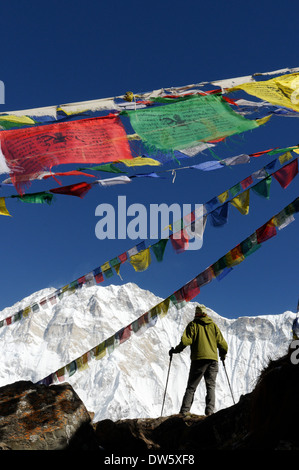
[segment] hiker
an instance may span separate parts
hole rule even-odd
[[[198,305],[195,310],[195,318],[187,326],[182,336],[180,343],[174,348],[170,348],[169,355],[179,353],[189,345],[191,349],[191,363],[188,381],[180,412],[185,414],[189,412],[193,402],[195,391],[200,381],[204,376],[206,387],[206,400],[205,415],[209,415],[214,412],[215,402],[215,394],[216,378],[218,371],[218,360],[217,347],[221,360],[224,361],[227,353],[228,347],[226,342],[219,328],[207,314],[206,306],[202,305]]]

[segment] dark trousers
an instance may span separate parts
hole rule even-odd
[[[205,381],[206,387],[206,400],[205,415],[213,413],[215,405],[215,393],[216,379],[218,371],[218,362],[214,360],[207,360],[197,360],[191,361],[191,363],[188,381],[180,412],[180,413],[184,413],[189,411],[192,405],[194,399],[194,395],[198,385],[203,376]]]

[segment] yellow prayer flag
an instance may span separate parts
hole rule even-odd
[[[151,262],[150,248],[148,248],[130,257],[130,262],[136,271],[139,272],[143,271],[147,269]]]
[[[262,125],[269,121],[269,120],[272,116],[272,114],[263,118],[257,119],[256,118],[256,122],[258,125]]]
[[[160,317],[162,318],[167,314],[169,307],[170,302],[170,298],[168,298],[166,299],[159,304],[159,305],[161,308]]]
[[[101,267],[101,271],[103,272],[108,270],[109,268],[110,270],[110,266],[109,262],[104,263]]]
[[[8,126],[10,123],[12,126],[16,125],[34,125],[35,123],[35,121],[29,117],[24,115],[25,116],[9,115],[0,115],[0,124],[1,126],[1,121],[3,122],[3,126],[4,128],[6,127],[5,125],[7,122]]]
[[[293,158],[291,152],[289,151],[285,153],[279,157],[279,162],[280,160],[281,165],[289,160]]]
[[[226,91],[231,92],[239,90],[243,90],[247,93],[278,106],[283,106],[296,111],[299,111],[299,73],[294,73],[281,76],[269,80],[256,82],[252,82],[241,84]]]
[[[106,352],[106,350],[105,341],[103,342],[95,347],[94,349],[93,347],[94,358],[95,356],[96,360],[100,360],[101,358],[105,356]]]
[[[5,198],[4,197],[0,197],[0,215],[11,216],[11,215],[8,211],[6,207],[5,200]]]
[[[222,205],[229,197],[229,190],[228,190],[224,192],[219,195],[218,198],[219,201]]]
[[[249,211],[249,202],[250,196],[249,189],[234,198],[230,201],[232,205],[236,207],[240,212],[243,215],[247,215]]]
[[[31,307],[26,307],[23,311],[22,313],[23,317],[27,317],[31,310]]]
[[[228,267],[231,267],[236,265],[242,262],[245,258],[245,257],[242,252],[240,246],[237,246],[225,255],[225,259]]]
[[[120,160],[116,161],[119,162],[123,163],[127,166],[129,167],[138,166],[150,165],[151,166],[158,166],[162,164],[158,161],[151,158],[135,157],[137,158]]]
[[[84,355],[79,358],[76,359],[77,366],[78,370],[82,371],[83,370],[87,370],[85,369],[89,368],[88,361],[88,355],[86,352]]]
[[[297,148],[292,150],[294,151],[294,152],[299,154],[299,149]]]

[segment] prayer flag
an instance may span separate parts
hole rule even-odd
[[[250,190],[248,189],[243,193],[235,197],[230,201],[232,205],[236,207],[240,212],[243,215],[247,215],[249,211],[249,204],[250,194]]]
[[[225,255],[228,267],[234,266],[238,264],[244,260],[245,258],[244,254],[242,253],[242,249],[241,245],[238,245],[231,250]]]
[[[66,369],[68,373],[69,377],[73,375],[76,371],[77,369],[77,365],[75,360],[73,361],[66,366]]]
[[[123,175],[115,177],[102,180],[96,180],[96,184],[97,183],[102,186],[111,186],[119,184],[126,184],[131,182],[131,179],[127,176]]]
[[[182,150],[188,147],[195,146],[200,141],[209,142],[258,127],[259,124],[255,121],[248,120],[242,116],[234,112],[221,96],[213,95],[193,95],[186,99],[162,106],[151,107],[132,111],[126,111],[122,114],[129,116],[131,124],[134,130],[145,142],[150,147],[163,150]]]
[[[77,169],[79,170],[88,170],[101,171],[115,173],[128,173],[121,170],[111,163],[108,164],[90,167],[85,167]]]
[[[271,175],[267,177],[252,187],[251,190],[252,190],[257,194],[268,199],[269,199],[270,195],[270,190],[272,179]]]
[[[214,274],[212,269],[213,268],[209,267],[206,269],[196,277],[198,286],[200,287],[205,285],[212,281],[213,277],[214,279]]]
[[[96,281],[96,283],[100,283],[104,281],[104,278],[100,268],[96,268],[94,271],[94,277]]]
[[[246,189],[253,183],[253,179],[251,175],[249,176],[240,182],[241,185],[243,189]]]
[[[62,187],[55,188],[49,190],[51,193],[67,195],[76,196],[82,198],[83,198],[92,187],[92,185],[84,182],[80,182],[82,183],[78,183]]]
[[[147,269],[151,262],[150,249],[148,248],[130,257],[130,264],[134,267],[135,271],[139,272],[143,271]]]
[[[253,82],[241,84],[226,91],[231,92],[239,90],[243,90],[249,94],[255,96],[272,104],[289,108],[299,112],[298,93],[299,74],[297,73],[280,76],[266,81]]]
[[[98,360],[105,356],[106,352],[106,345],[104,340],[103,342],[98,345],[92,350],[95,358]]]
[[[179,233],[177,232],[173,234],[170,235],[170,239],[173,247],[176,252],[176,253],[180,253],[188,249],[189,243],[189,238],[186,232],[183,228]]]
[[[266,241],[276,235],[276,227],[275,227],[273,219],[272,219],[269,221],[261,227],[256,230],[257,238],[257,243],[261,243]]]
[[[197,278],[195,278],[189,282],[185,285],[183,286],[182,291],[183,289],[184,300],[188,301],[186,302],[190,301],[197,296],[200,292],[200,288],[197,281]]]
[[[256,251],[257,249],[261,247],[261,243],[260,245],[257,241],[257,234],[255,233],[253,234],[240,243],[240,246],[242,254],[246,257],[250,255]]]
[[[295,159],[295,160],[273,173],[273,176],[279,183],[284,189],[288,186],[298,173],[298,158]]]
[[[155,255],[157,261],[160,262],[164,259],[163,258],[167,242],[168,242],[168,238],[166,239],[162,239],[158,242],[152,245],[151,248]]]
[[[4,197],[0,197],[0,215],[11,216],[11,215],[8,211],[6,207],[5,199]]]
[[[20,127],[35,125],[35,121],[31,118],[27,116],[6,115],[0,115],[0,128],[8,130],[9,129]]]
[[[227,202],[210,212],[209,216],[211,224],[215,227],[219,227],[222,226],[227,223],[228,217],[228,202]]]
[[[21,196],[17,195],[13,195],[9,197],[15,198],[15,197],[19,199],[20,201],[28,203],[34,203],[45,204],[43,203],[51,204],[53,198],[53,194],[49,194],[48,192],[38,192],[40,193],[35,193],[25,194]]]
[[[231,187],[229,191],[231,192],[232,196],[236,196],[241,190],[242,189],[240,183],[235,184],[233,187]]]
[[[124,159],[116,161],[122,163],[129,167],[139,166],[143,166],[147,165],[152,166],[158,166],[162,164],[158,161],[151,158],[135,157],[137,158],[135,158],[128,160]]]
[[[287,213],[287,212],[285,209],[280,212],[280,213],[273,217],[273,222],[276,227],[280,230],[284,228],[289,225],[289,224],[295,220],[294,216]]]
[[[279,157],[279,160],[281,164],[285,163],[287,161],[292,159],[292,155],[290,151],[289,151],[285,153]]]
[[[219,282],[221,280],[228,274],[234,269],[231,267],[228,267],[224,268],[216,277]]]
[[[219,195],[218,194],[218,199],[221,204],[222,204],[228,200],[229,196],[229,192],[228,190],[224,192]]]
[[[24,182],[35,178],[46,169],[51,169],[54,165],[76,163],[101,163],[117,161],[119,158],[128,159],[132,158],[127,136],[119,117],[115,115],[107,116],[26,128],[6,131],[1,132],[0,137],[2,151],[12,174],[12,180],[19,193],[23,191]]]

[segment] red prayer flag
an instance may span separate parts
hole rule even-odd
[[[49,190],[50,192],[55,193],[67,195],[76,196],[82,198],[86,195],[89,190],[91,189],[92,185],[84,182],[74,184],[62,187],[60,187]]]
[[[82,163],[86,164],[111,162],[121,159],[133,159],[126,132],[119,116],[111,114],[107,116],[25,128],[2,131],[0,136],[1,142],[1,148],[11,172],[12,181],[18,191],[22,195],[22,186],[38,175],[56,165],[63,164]]]
[[[276,235],[276,228],[272,219],[258,229],[256,231],[257,238],[257,242],[258,244],[264,242],[272,237]]]
[[[125,252],[123,253],[119,255],[118,254],[118,258],[122,264],[123,263],[127,260],[127,252]]]
[[[189,243],[189,238],[186,234],[184,229],[183,228],[180,232],[179,236],[177,231],[175,234],[170,235],[170,239],[173,247],[177,253],[180,253],[188,249]]]
[[[200,287],[198,286],[197,277],[189,282],[182,288],[183,292],[184,298],[186,301],[190,301],[200,293]]]
[[[272,175],[280,184],[284,189],[288,186],[298,173],[298,158],[297,158],[282,168],[273,173]]]
[[[246,178],[240,182],[241,185],[244,190],[246,189],[253,183],[253,179],[251,175],[250,176]]]

